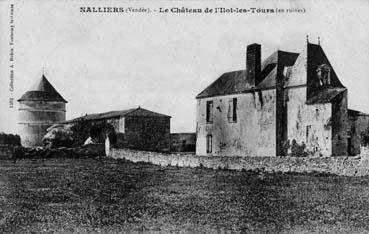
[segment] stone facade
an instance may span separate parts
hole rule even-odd
[[[52,102],[44,101],[22,101],[19,105],[19,133],[21,137],[23,147],[24,146],[30,147],[33,146],[42,146],[42,139],[47,132],[47,129],[54,124],[65,120],[65,103]]]
[[[125,131],[124,136],[123,147],[133,149],[147,150],[154,151],[170,151],[170,118],[166,117],[141,117],[131,116],[125,118]]]
[[[257,92],[199,99],[197,101],[197,136],[196,153],[199,155],[247,155],[251,156],[264,155],[275,155],[276,135],[276,107],[275,90],[266,90]],[[230,102],[237,98],[237,120],[229,119],[228,113]],[[206,105],[208,101],[213,101],[213,121],[206,121]],[[211,147],[213,149],[207,151],[207,147],[210,136],[212,138]],[[248,126],[246,129],[242,126]]]
[[[348,146],[354,142],[349,143],[349,137],[347,130],[349,123],[347,109],[347,90],[341,83],[328,59],[320,45],[307,43],[301,53],[296,53],[277,51],[268,57],[261,63],[260,58],[260,45],[252,44],[247,47],[246,70],[225,73],[197,96],[197,136],[196,151],[197,155],[220,156],[224,155],[231,156],[265,156],[308,155],[317,157],[322,156],[343,156],[351,153]],[[231,118],[236,115],[236,120]],[[232,105],[235,101],[237,105]]]
[[[288,137],[287,137],[289,145],[287,154],[292,153],[292,145],[294,141],[300,146],[306,145],[304,151],[311,155],[320,156],[328,156],[332,155],[332,130],[329,124],[331,117],[331,113],[332,107],[331,103],[316,104],[310,105],[305,105],[306,93],[306,87],[299,87],[299,88],[288,89],[288,94],[289,100],[287,104],[288,114],[289,119],[287,127]]]
[[[171,143],[170,150],[172,152],[195,152],[196,146],[196,133],[171,133],[170,135],[170,139]]]

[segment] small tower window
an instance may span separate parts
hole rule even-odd
[[[207,135],[206,140],[206,152],[208,153],[212,153],[212,135]]]
[[[323,65],[319,65],[317,69],[316,68],[317,76],[319,81],[319,85],[322,86],[330,85],[331,84],[331,80],[330,73],[331,70],[329,66],[325,64],[321,64]]]
[[[309,140],[311,132],[311,125],[307,125],[306,128],[306,143],[310,143],[310,140]]]

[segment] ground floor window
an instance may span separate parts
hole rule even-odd
[[[212,135],[207,135],[206,140],[206,152],[208,153],[212,153]]]
[[[307,125],[306,128],[306,141],[304,142],[309,143],[310,143],[311,133],[312,135],[311,129],[311,125]]]

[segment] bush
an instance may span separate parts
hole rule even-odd
[[[73,143],[72,132],[70,129],[71,125],[63,125],[57,124],[59,125],[54,125],[47,129],[47,133],[46,134],[43,138],[43,145],[49,148],[67,147],[71,147]]]

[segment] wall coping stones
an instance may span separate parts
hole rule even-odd
[[[305,157],[269,157],[265,156],[257,157],[229,156],[202,156],[191,154],[163,153],[125,149],[117,149],[113,148],[109,150],[108,157],[116,159],[125,159],[134,162],[144,162],[162,166],[195,167],[202,167],[214,169],[225,169],[241,171],[242,170],[263,170],[267,172],[286,172],[307,173],[314,172],[332,174],[343,176],[364,176],[369,175],[369,156],[355,157],[342,156],[338,157],[323,157],[319,158]]]

